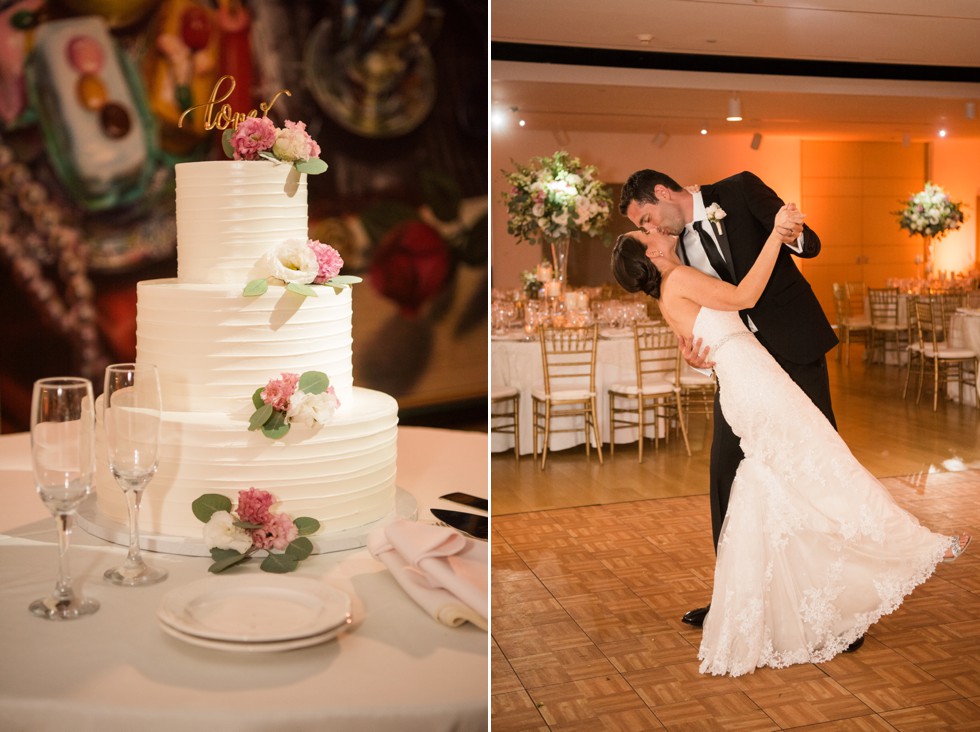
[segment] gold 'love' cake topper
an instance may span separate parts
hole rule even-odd
[[[292,96],[288,90],[281,90],[267,103],[260,103],[259,110],[253,109],[246,113],[234,111],[226,101],[235,89],[235,80],[231,75],[225,75],[218,79],[207,103],[193,106],[184,111],[177,122],[180,127],[184,119],[194,109],[205,108],[205,130],[222,129],[222,147],[227,156],[235,160],[265,160],[292,164],[300,173],[317,174],[324,172],[328,166],[319,156],[321,151],[319,146],[306,131],[305,123],[286,120],[283,128],[276,127],[268,116],[269,111],[281,95]],[[260,109],[263,116],[257,116]]]
[[[223,130],[230,128],[236,130],[241,122],[250,117],[256,117],[261,109],[263,117],[267,117],[269,111],[281,95],[291,96],[291,92],[285,89],[278,91],[269,103],[263,102],[259,104],[259,110],[253,109],[246,113],[234,111],[229,103],[225,103],[234,91],[237,83],[232,75],[224,75],[218,79],[213,88],[209,99],[206,103],[192,106],[185,110],[178,119],[178,127],[182,127],[185,117],[195,110],[201,108],[205,108],[205,120],[204,129],[209,130],[216,128]],[[229,85],[227,91],[223,91],[222,87],[227,81]],[[221,105],[215,115],[215,108],[217,104]]]

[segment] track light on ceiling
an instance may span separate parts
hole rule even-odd
[[[739,97],[736,95],[732,95],[728,102],[728,113],[726,119],[728,121],[733,122],[742,121],[742,116],[741,103]]]

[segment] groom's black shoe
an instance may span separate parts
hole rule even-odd
[[[682,622],[689,625],[700,628],[703,627],[704,618],[708,613],[710,606],[692,610],[686,613],[682,618]]]
[[[861,636],[852,643],[846,648],[844,649],[843,653],[852,653],[856,651],[861,648],[864,642],[864,636]]]

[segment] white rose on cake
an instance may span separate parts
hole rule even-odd
[[[260,266],[272,276],[281,280],[286,283],[310,284],[316,278],[319,271],[319,265],[316,255],[305,241],[291,240],[284,243],[263,257]]]
[[[318,394],[314,394],[297,391],[292,395],[287,412],[287,416],[290,423],[299,423],[309,427],[314,427],[317,423],[324,424],[330,421],[339,405],[339,401],[332,386]]]
[[[241,553],[246,551],[252,544],[252,539],[250,534],[240,527],[234,525],[234,517],[227,511],[216,511],[204,526],[204,541],[209,548],[232,549]]]

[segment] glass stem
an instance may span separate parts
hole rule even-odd
[[[59,553],[59,576],[55,591],[57,601],[59,605],[71,602],[74,598],[68,558],[72,520],[72,514],[59,513],[55,516],[58,529]]]
[[[130,527],[130,539],[126,565],[132,567],[143,567],[143,562],[140,551],[139,528],[139,511],[142,493],[142,490],[126,490],[126,495]]]

